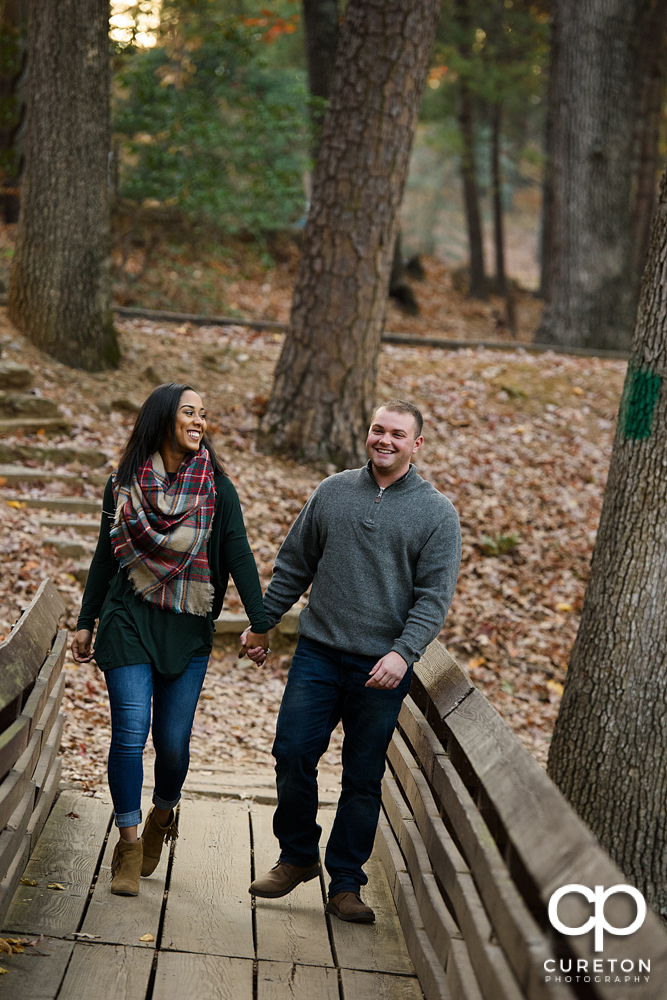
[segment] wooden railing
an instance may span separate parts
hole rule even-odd
[[[61,706],[66,676],[61,673],[66,651],[67,632],[57,627],[66,607],[54,586],[49,580],[43,582],[34,598],[10,634],[0,645],[0,926],[47,817],[58,787],[62,765],[57,757],[63,726]]]
[[[389,751],[377,843],[386,869],[409,950],[427,1000],[573,1000],[577,998],[658,1000],[667,994],[667,931],[650,910],[640,930],[625,938],[605,933],[603,953],[594,951],[593,931],[577,937],[558,933],[549,922],[548,903],[555,890],[568,884],[610,887],[630,881],[616,867],[549,778],[441,644],[434,641],[416,667],[411,691],[403,706]],[[604,916],[614,927],[628,927],[635,917],[635,904],[627,895],[615,894],[607,899]],[[562,898],[558,915],[567,927],[579,927],[591,916],[591,904],[578,894]]]

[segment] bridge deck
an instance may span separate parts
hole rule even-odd
[[[252,900],[246,889],[253,875],[275,864],[277,849],[271,830],[272,806],[253,798],[219,797],[214,780],[205,797],[190,791],[180,805],[180,836],[169,855],[166,851],[153,877],[143,880],[139,897],[115,897],[109,892],[111,854],[116,839],[109,798],[89,798],[74,790],[64,790],[53,809],[24,875],[37,885],[20,884],[5,922],[4,937],[46,936],[38,956],[31,947],[21,955],[1,956],[0,999],[6,1000],[208,1000],[421,1000],[422,994],[409,958],[383,867],[374,855],[368,865],[369,883],[364,894],[377,913],[376,925],[350,925],[324,915],[324,881],[312,880],[281,900]],[[333,819],[333,809],[325,806],[319,813],[325,841]],[[48,889],[55,882],[65,889]]]

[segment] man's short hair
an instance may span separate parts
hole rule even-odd
[[[414,420],[416,433],[415,434],[415,439],[421,435],[423,426],[423,416],[419,409],[411,402],[396,398],[396,399],[381,403],[376,407],[373,413],[371,424],[373,423],[380,408],[383,408],[390,412],[411,414]]]

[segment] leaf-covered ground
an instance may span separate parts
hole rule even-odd
[[[580,611],[600,512],[625,362],[472,350],[455,352],[385,346],[380,356],[378,400],[400,395],[415,401],[425,412],[425,443],[418,462],[420,472],[452,500],[460,516],[463,538],[463,560],[456,594],[442,638],[532,753],[544,765]],[[282,337],[238,328],[200,328],[133,321],[120,322],[123,362],[118,372],[91,375],[65,368],[25,343],[2,316],[0,322],[2,357],[31,364],[35,372],[37,392],[55,399],[74,424],[72,435],[54,439],[55,443],[98,447],[106,453],[110,472],[134,418],[126,410],[141,402],[155,385],[168,380],[189,382],[205,397],[215,441],[241,497],[249,535],[264,586],[269,582],[274,556],[297,512],[325,473],[255,453],[252,437],[258,414],[266,402]],[[237,658],[231,646],[216,648],[195,724],[192,746],[194,760],[245,765],[270,762],[270,745],[290,654],[286,640],[262,672]],[[74,629],[81,593],[73,565],[42,545],[41,511],[13,506],[23,489],[1,486],[0,550],[3,558],[0,597],[0,634],[7,632],[46,575],[55,579],[68,604],[67,627]],[[109,738],[108,710],[103,679],[94,665],[78,666],[68,659],[66,704],[68,719],[63,741],[66,774],[93,787],[102,779]],[[100,497],[102,488],[84,483],[68,492]],[[32,487],[35,495],[63,494],[62,484]],[[341,737],[337,734],[324,764],[335,763]],[[238,596],[230,590],[226,607],[239,609]]]

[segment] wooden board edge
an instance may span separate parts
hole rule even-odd
[[[416,677],[435,707],[440,717],[445,717],[475,688],[467,674],[449,653],[444,645],[437,639],[430,643],[420,660],[415,663],[414,670]]]
[[[36,797],[35,806],[36,808],[49,777],[54,762],[58,754],[64,726],[64,715],[59,713],[48,740],[44,745],[36,768],[33,777],[36,787]]]
[[[0,883],[0,926],[3,924],[17,887],[30,857],[31,849],[31,842],[30,838],[26,832],[12,862],[4,878]]]
[[[1,707],[10,702],[30,683],[34,681],[51,647],[60,620],[65,611],[65,603],[50,579],[45,579],[40,585],[36,593],[9,634],[0,644],[0,682],[5,673],[8,679],[2,686],[0,697]],[[36,658],[37,662],[22,673],[20,681],[13,682],[3,668],[30,652],[31,656],[35,656],[34,643],[38,643]]]
[[[0,881],[4,878],[10,868],[27,828],[34,807],[35,797],[35,788],[34,783],[30,782],[6,826],[0,834]]]
[[[52,651],[47,658],[37,678],[34,688],[22,709],[19,715],[27,717],[31,720],[31,736],[40,719],[45,705],[57,680],[61,673],[65,658],[67,634],[67,630],[60,630],[57,634]]]
[[[57,757],[46,782],[37,806],[33,812],[27,827],[27,834],[30,838],[30,854],[34,851],[46,821],[55,802],[59,786],[62,769],[62,759]]]

